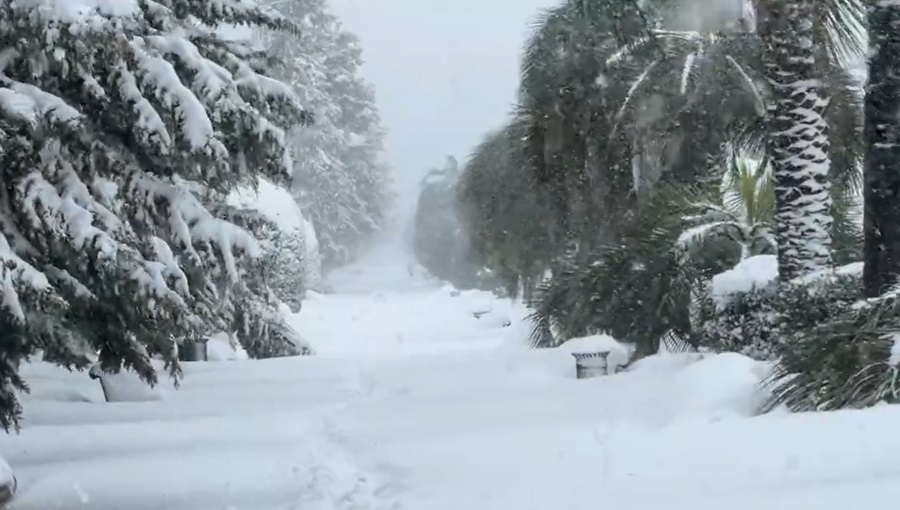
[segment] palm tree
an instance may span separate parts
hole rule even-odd
[[[528,153],[539,180],[552,190],[565,231],[574,234],[587,230],[603,242],[615,236],[617,218],[634,206],[637,196],[660,180],[692,184],[705,180],[715,184],[724,173],[722,147],[730,141],[766,145],[771,127],[767,111],[774,102],[774,91],[767,84],[761,37],[749,32],[706,33],[664,30],[661,24],[666,12],[650,10],[638,17],[597,1],[567,2],[543,16],[523,56],[520,115],[530,124]],[[856,12],[843,5],[856,0],[824,0],[816,5],[816,18],[827,21],[813,26],[818,38],[829,37],[815,69],[834,102],[825,113],[828,126],[840,138],[830,173],[843,185],[855,183],[860,155],[861,99],[851,89],[852,77],[837,63],[859,49],[854,30],[844,28],[839,19],[855,20]]]
[[[784,94],[784,87],[770,87],[761,79],[771,72],[771,66],[763,67],[765,40],[754,33],[722,33],[706,34],[694,32],[655,30],[651,32],[653,45],[645,40],[619,51],[637,68],[631,73],[636,77],[623,108],[637,104],[648,93],[658,95],[659,84],[677,84],[682,94],[690,96],[692,90],[722,98],[721,92],[715,92],[716,86],[740,95],[741,91],[759,100],[754,102],[707,103],[701,106],[700,111],[727,118],[713,120],[713,124],[693,123],[710,140],[719,142],[718,133],[728,133],[729,121],[737,133],[739,143],[762,144],[777,149],[779,136],[771,136],[777,115],[753,115],[752,106],[773,110],[779,108],[778,94]],[[817,41],[824,42],[812,63],[812,72],[832,100],[827,110],[817,109],[836,141],[832,165],[818,167],[826,172],[817,178],[826,193],[819,193],[815,200],[804,199],[807,212],[812,208],[824,212],[818,218],[824,222],[824,236],[826,240],[838,226],[829,227],[827,181],[831,180],[840,185],[831,195],[841,196],[859,183],[858,167],[861,160],[861,100],[852,76],[845,68],[846,61],[861,52],[859,34],[860,12],[857,0],[825,0],[815,3],[815,20],[811,30]],[[772,28],[764,14],[760,24],[761,35]],[[791,145],[790,148],[808,156],[801,145]],[[667,65],[667,61],[684,62],[682,67]],[[707,175],[716,175],[716,169],[708,164]],[[648,138],[652,140],[666,139],[658,133]],[[684,127],[676,126],[675,133],[684,133]],[[714,162],[716,155],[709,153],[706,158]],[[798,222],[806,222],[806,213]],[[669,162],[669,169],[678,169]],[[726,83],[733,76],[731,85]]]
[[[757,5],[758,34],[763,42],[765,73],[773,94],[769,109],[769,151],[774,169],[776,204],[775,220],[778,249],[779,276],[783,281],[829,266],[832,260],[832,201],[829,178],[830,165],[828,124],[825,114],[828,104],[827,93],[817,72],[817,60],[830,57],[838,59],[852,50],[853,23],[861,13],[859,3],[853,0],[758,0]],[[816,50],[816,42],[824,46],[824,51]]]
[[[775,194],[770,168],[765,159],[755,165],[746,160],[733,158],[731,170],[725,180],[726,188],[719,201],[700,201],[693,204],[699,212],[685,218],[690,227],[679,236],[677,247],[689,258],[695,253],[703,249],[712,238],[727,238],[740,246],[741,260],[755,255],[775,253],[776,247],[772,232]]]
[[[741,25],[747,30],[713,33],[667,30],[658,12],[649,10],[642,16],[624,19],[596,0],[597,8],[584,12],[569,2],[546,14],[523,56],[520,118],[529,127],[527,152],[539,183],[550,189],[564,217],[564,233],[574,241],[576,255],[569,252],[536,302],[536,328],[544,345],[551,322],[564,335],[607,329],[624,338],[634,338],[650,351],[661,335],[673,330],[682,335],[689,327],[685,302],[690,300],[690,279],[677,275],[682,269],[672,249],[684,227],[681,204],[672,205],[672,195],[682,194],[684,186],[702,184],[701,194],[718,204],[717,185],[727,168],[722,152],[729,144],[754,154],[768,153],[770,135],[769,107],[777,96],[767,80],[763,62],[764,40],[755,33],[753,22]],[[827,175],[838,184],[831,194],[840,199],[857,182],[861,148],[861,98],[853,90],[851,76],[839,65],[841,56],[854,51],[853,41],[837,22],[815,23],[813,32],[831,37],[813,69],[833,100],[823,113],[833,135],[839,137]],[[717,242],[703,252],[705,279],[739,260],[739,245]],[[841,0],[824,0],[816,5],[816,21],[834,19],[820,13]],[[733,225],[746,221],[731,211]],[[748,251],[772,249],[763,242]],[[758,234],[765,222],[754,222]],[[827,231],[839,231],[837,221]]]
[[[900,108],[900,26],[900,5],[884,2],[870,2],[868,18],[869,41],[871,50],[868,64],[869,76],[865,102],[866,123],[865,128],[866,152],[865,177],[865,261],[864,278],[865,290],[868,297],[877,297],[889,287],[897,284],[900,276],[900,167],[900,120],[896,117]]]
[[[584,251],[589,251],[589,244],[598,240],[584,237],[599,237],[602,243],[612,237],[606,232],[598,232],[597,225],[610,226],[609,218],[615,216],[623,203],[631,204],[631,149],[623,135],[607,136],[611,131],[609,112],[614,111],[614,97],[621,95],[622,85],[615,75],[609,74],[606,59],[622,45],[643,33],[645,18],[632,2],[597,0],[565,0],[557,7],[544,12],[535,23],[534,31],[525,48],[523,55],[518,116],[527,126],[527,153],[530,165],[539,183],[550,191],[557,223],[566,237],[579,239]]]
[[[502,276],[512,297],[521,289],[526,300],[548,267],[554,248],[554,228],[545,190],[535,185],[533,173],[529,173],[524,148],[524,139],[527,127],[517,118],[508,124],[485,137],[484,141],[476,147],[466,164],[456,187],[456,205],[460,221],[474,252],[489,268]]]

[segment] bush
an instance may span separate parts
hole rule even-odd
[[[900,395],[898,376],[898,360],[893,354],[894,346],[900,336],[900,303],[896,292],[875,300],[854,303],[827,320],[808,328],[805,333],[797,336],[792,345],[779,360],[773,373],[767,383],[772,389],[772,396],[762,410],[767,411],[782,405],[794,411],[818,411],[868,407],[882,402],[895,403]]]
[[[719,351],[737,352],[758,359],[776,361],[774,370],[765,383],[771,390],[771,397],[761,411],[766,412],[782,405],[793,411],[817,411],[867,407],[883,402],[893,403],[899,401],[898,361],[891,355],[896,338],[900,338],[900,293],[892,293],[875,300],[862,301],[862,284],[857,264],[787,283],[776,283],[731,295],[727,301],[715,301],[708,292],[700,307],[701,321],[696,335],[701,345]]]
[[[773,280],[767,285],[731,295],[725,300],[715,299],[711,292],[706,292],[700,307],[699,327],[695,334],[700,345],[718,351],[736,352],[758,360],[772,360],[793,354],[798,341],[819,325],[832,321],[861,297],[861,283],[860,274],[849,267],[818,274],[801,280],[778,284]]]

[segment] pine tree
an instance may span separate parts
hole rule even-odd
[[[259,24],[275,29],[291,29],[290,22],[245,0],[124,0],[117,2],[82,2],[74,3],[6,2],[0,8],[0,161],[0,334],[0,426],[15,428],[20,410],[14,391],[28,388],[17,373],[19,363],[41,350],[46,358],[71,367],[85,367],[96,351],[105,370],[133,369],[151,384],[157,379],[147,349],[163,354],[174,377],[181,373],[170,345],[215,331],[236,330],[251,356],[297,354],[306,348],[278,314],[258,261],[261,249],[251,233],[219,215],[229,191],[262,175],[285,182],[291,162],[284,129],[306,122],[306,115],[291,88],[262,74],[262,56],[245,43],[223,39],[216,30],[223,24]]]
[[[268,284],[278,299],[286,304],[295,312],[299,311],[308,284],[307,279],[311,261],[306,260],[310,253],[305,237],[306,221],[288,190],[272,183],[265,179],[259,179],[257,186],[240,188],[229,195],[228,204],[235,208],[235,213],[253,216],[253,230],[260,242],[263,255],[261,259]],[[315,238],[309,240],[315,248]]]
[[[388,168],[381,160],[384,134],[377,111],[372,87],[360,77],[361,53],[356,37],[343,29],[338,19],[328,12],[324,0],[293,0],[277,4],[279,11],[303,28],[297,37],[279,38],[266,37],[270,52],[287,65],[277,76],[293,87],[303,103],[311,109],[316,119],[314,127],[293,130],[291,137],[294,154],[294,188],[297,200],[306,216],[314,224],[325,265],[333,266],[349,261],[357,254],[363,242],[383,224],[389,196]]]

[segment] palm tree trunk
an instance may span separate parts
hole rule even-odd
[[[900,110],[900,5],[883,2],[871,2],[868,9],[870,55],[868,65],[869,78],[865,101],[865,131],[866,151],[864,199],[865,203],[864,285],[867,297],[877,297],[888,287],[897,283],[900,272],[900,119],[897,114]]]
[[[778,253],[779,275],[782,281],[829,266],[831,262],[831,200],[828,177],[830,163],[827,125],[824,114],[828,102],[822,84],[816,77],[813,32],[813,5],[816,0],[767,0],[760,15],[759,32],[764,44],[764,62],[767,78],[773,90],[773,100],[769,109],[770,121],[769,150],[774,171],[776,202],[775,222]]]

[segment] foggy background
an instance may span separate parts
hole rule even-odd
[[[446,155],[452,154],[462,162],[485,133],[501,126],[514,101],[518,80],[519,55],[532,21],[540,9],[556,5],[559,0],[330,0],[334,10],[348,28],[360,37],[365,62],[362,72],[375,85],[378,108],[389,132],[386,143],[386,157],[394,170],[398,195],[397,212],[401,225],[412,216],[418,190],[418,182],[430,168],[443,166]]]

